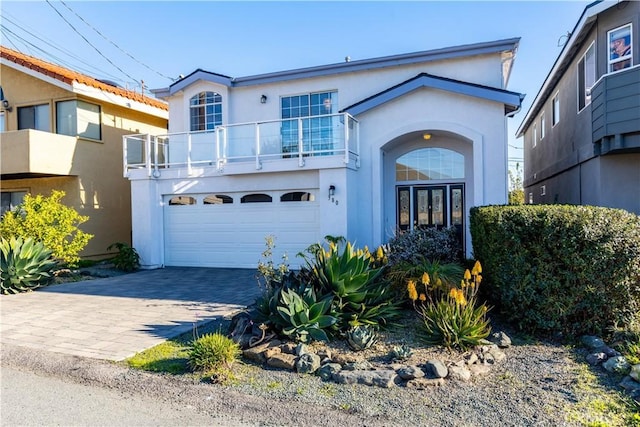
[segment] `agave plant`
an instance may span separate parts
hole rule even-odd
[[[331,304],[331,297],[326,297],[317,302],[315,291],[311,288],[307,288],[302,296],[292,289],[283,289],[280,293],[280,302],[277,308],[279,318],[276,322],[282,326],[282,334],[290,337],[296,341],[303,342],[308,342],[312,340],[327,341],[330,339],[325,330],[331,327],[337,322],[337,318],[330,314]]]
[[[399,346],[395,346],[392,348],[391,355],[393,359],[401,360],[405,360],[409,358],[412,354],[412,350],[408,345],[404,344],[403,344]]]
[[[351,328],[347,331],[347,343],[352,349],[356,351],[360,351],[370,347],[376,342],[377,338],[377,334],[376,330],[372,327],[368,325],[359,325]]]
[[[51,251],[45,248],[41,242],[36,242],[30,238],[24,240],[21,238],[11,237],[9,241],[4,237],[0,242],[0,277],[2,293],[6,294],[24,292],[42,286],[51,277],[49,273],[56,266],[56,262],[51,259]]]

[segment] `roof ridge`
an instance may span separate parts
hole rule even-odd
[[[131,90],[107,84],[93,77],[21,52],[14,50],[0,44],[0,57],[12,62],[68,84],[75,82],[79,83],[129,99],[147,105],[168,111],[168,105],[162,101]]]

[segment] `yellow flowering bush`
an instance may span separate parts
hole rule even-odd
[[[477,305],[477,295],[479,286],[482,280],[482,266],[477,260],[472,270],[466,270],[459,287],[451,287],[447,292],[443,291],[441,282],[432,286],[429,275],[424,273],[419,283],[425,288],[425,293],[418,292],[418,283],[414,280],[408,280],[407,287],[409,297],[422,319],[425,334],[424,338],[427,343],[433,345],[443,345],[450,349],[455,348],[462,350],[478,344],[480,340],[486,338],[489,334],[491,329],[486,314],[488,310],[485,304]]]

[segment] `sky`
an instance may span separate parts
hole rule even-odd
[[[131,89],[140,90],[140,82],[151,89],[168,87],[179,75],[187,75],[198,68],[236,77],[343,62],[346,56],[357,60],[517,37],[521,39],[508,86],[509,90],[526,94],[521,111],[508,121],[510,168],[522,160],[522,140],[514,138],[516,131],[559,53],[568,33],[573,30],[588,1],[410,1],[406,2],[364,1],[289,1],[285,2],[161,1],[2,1],[0,5],[1,27],[0,38],[2,45],[102,79],[108,79]]]

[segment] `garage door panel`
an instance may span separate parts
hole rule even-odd
[[[204,194],[186,195],[194,197],[199,203],[195,205],[165,205],[164,211],[165,247],[165,264],[171,266],[192,266],[256,268],[262,253],[265,249],[265,237],[272,235],[276,237],[273,258],[274,262],[279,263],[283,253],[287,252],[290,264],[294,269],[304,262],[295,255],[304,250],[311,244],[319,241],[319,205],[315,202],[280,202],[280,194],[269,193],[274,201],[267,203],[239,203],[242,194],[228,194],[236,202],[227,204],[207,205],[202,204]],[[171,198],[166,196],[165,203]]]

